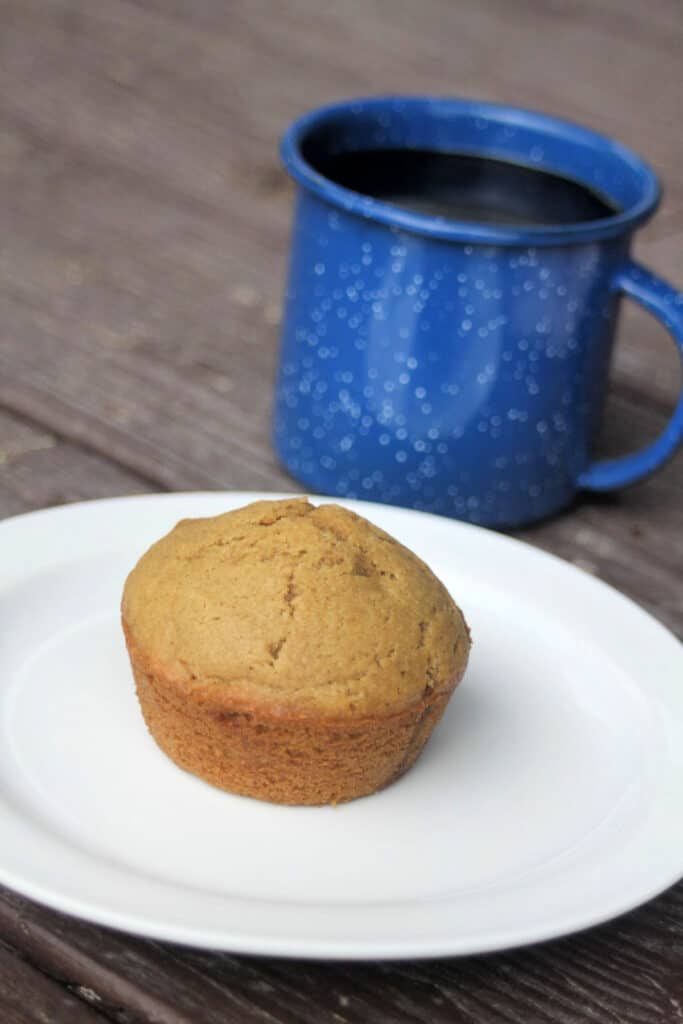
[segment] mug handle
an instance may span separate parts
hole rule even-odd
[[[683,392],[669,422],[661,435],[644,449],[632,454],[592,463],[578,478],[578,486],[584,489],[596,491],[606,491],[632,484],[650,474],[673,455],[683,436]],[[613,290],[624,293],[662,321],[672,336],[683,363],[683,295],[650,271],[630,259],[617,269],[610,284]]]

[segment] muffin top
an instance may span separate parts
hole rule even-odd
[[[399,712],[433,691],[450,689],[464,671],[470,644],[465,620],[444,586],[415,554],[363,518],[337,505],[314,506],[305,499],[261,501],[215,517],[183,520],[145,553],[127,579],[121,608],[128,640],[151,673],[162,673],[211,705],[258,711],[263,714],[342,718]]]

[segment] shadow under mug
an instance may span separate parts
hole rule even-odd
[[[633,231],[655,211],[661,193],[654,172],[636,155],[618,143],[582,127],[534,112],[465,100],[391,97],[348,101],[311,112],[292,124],[281,143],[284,163],[298,185],[274,414],[274,446],[286,468],[313,491],[403,505],[497,527],[517,525],[550,515],[569,503],[579,488],[602,491],[629,485],[653,471],[675,451],[683,433],[683,397],[662,436],[638,454],[592,462],[592,448],[601,419],[620,296],[628,295],[664,322],[683,355],[683,295],[628,257]],[[475,154],[567,177],[606,198],[615,212],[592,221],[524,226],[461,221],[421,214],[341,186],[315,170],[321,159],[370,149],[408,149]]]

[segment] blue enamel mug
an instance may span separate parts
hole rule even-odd
[[[531,111],[459,99],[391,97],[348,101],[316,110],[296,120],[282,139],[282,158],[297,187],[274,414],[274,447],[286,468],[312,491],[414,507],[494,527],[515,526],[551,515],[566,506],[580,489],[606,491],[639,481],[672,455],[683,435],[683,397],[663,434],[643,451],[615,459],[594,461],[592,451],[604,403],[618,307],[625,294],[663,321],[683,357],[683,295],[629,257],[633,231],[655,211],[661,193],[654,173],[637,155],[614,141],[585,128]],[[553,202],[541,222],[445,215],[407,205],[373,185],[367,192],[328,170],[362,158],[367,166],[396,166],[421,153],[458,155],[458,160],[491,160],[515,174],[566,181],[604,203],[601,214],[567,217]]]

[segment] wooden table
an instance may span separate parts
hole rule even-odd
[[[529,105],[592,123],[648,155],[668,186],[664,206],[636,243],[638,256],[683,286],[683,9],[679,1],[585,0],[344,0],[335,4],[304,0],[0,0],[0,281],[0,516],[78,499],[147,491],[207,488],[297,490],[273,458],[267,437],[292,189],[278,165],[275,140],[291,118],[314,104],[348,95],[397,91],[459,93]],[[0,1022],[260,1023],[408,1022],[659,1024],[683,1021],[683,884],[640,910],[576,937],[505,955],[394,964],[316,964],[198,952],[119,934],[50,912],[8,891],[0,891]],[[682,634],[683,458],[678,457],[653,479],[615,498],[581,500],[566,516],[522,532],[525,539],[559,554],[631,595],[676,632]],[[625,311],[601,450],[610,454],[642,445],[662,428],[680,385],[676,355],[656,322],[631,308]]]

